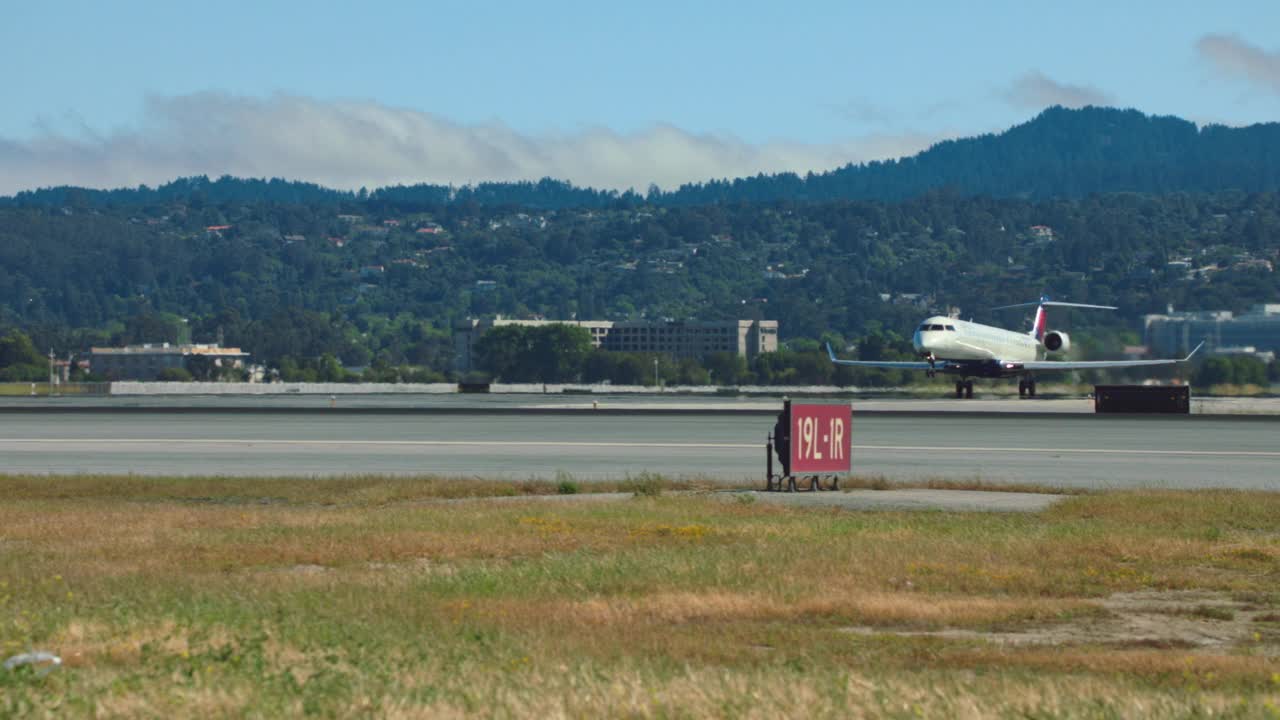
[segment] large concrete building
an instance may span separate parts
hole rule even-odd
[[[156,380],[166,368],[185,368],[190,357],[201,356],[209,358],[219,367],[243,367],[249,354],[237,348],[223,348],[216,344],[182,344],[158,343],[111,347],[93,347],[90,351],[90,368],[93,373],[113,380]]]
[[[1237,317],[1230,311],[1172,312],[1144,316],[1144,339],[1152,354],[1158,356],[1184,355],[1204,340],[1208,349],[1252,347],[1261,352],[1280,351],[1280,304],[1259,304]]]
[[[640,321],[518,320],[498,317],[491,319],[468,319],[455,325],[454,334],[457,371],[467,372],[475,368],[474,349],[476,342],[491,328],[507,325],[539,326],[551,324],[566,324],[585,328],[590,332],[593,346],[606,351],[660,353],[679,358],[700,358],[712,353],[727,352],[750,358],[762,353],[778,351],[778,322],[771,320],[686,321]]]

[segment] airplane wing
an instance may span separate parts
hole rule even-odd
[[[959,342],[958,344],[980,353],[986,354],[988,358],[994,360],[998,359],[990,350],[967,343]]]
[[[1171,365],[1187,362],[1200,350],[1204,343],[1200,342],[1185,358],[1177,359],[1139,360],[1087,361],[1028,361],[1019,363],[1024,370],[1059,371],[1109,369]]]
[[[930,363],[923,361],[862,361],[838,359],[829,343],[827,348],[830,359],[834,364],[858,367],[893,369],[924,370],[930,370]]]

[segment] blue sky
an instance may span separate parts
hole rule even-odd
[[[457,183],[551,175],[594,186],[634,187],[779,170],[823,170],[846,163],[912,153],[939,139],[1005,129],[1051,104],[1110,104],[1207,122],[1243,124],[1276,120],[1280,114],[1280,2],[811,2],[656,2],[621,5],[603,3],[255,2],[156,2],[9,3],[0,32],[0,66],[8,69],[0,112],[0,193],[53,184],[108,186],[160,183],[182,174],[284,176],[344,187],[420,181]]]

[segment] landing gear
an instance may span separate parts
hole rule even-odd
[[[973,399],[973,385],[972,381],[965,380],[967,381],[957,381],[955,384],[956,399]]]
[[[1034,378],[1027,378],[1019,381],[1019,397],[1036,397],[1036,383]]]

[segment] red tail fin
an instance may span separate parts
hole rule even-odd
[[[1047,314],[1044,304],[1038,305],[1031,335],[1038,341],[1043,341],[1046,330],[1047,322]]]

